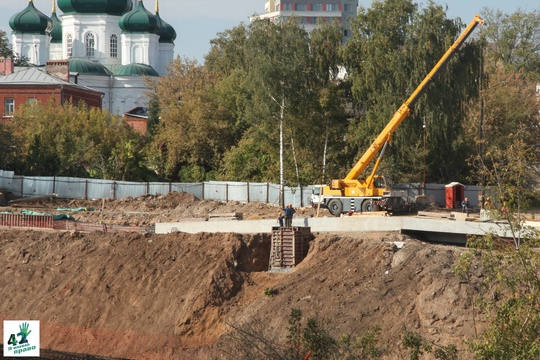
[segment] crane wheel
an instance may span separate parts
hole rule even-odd
[[[371,200],[366,200],[362,202],[362,212],[370,212],[374,211],[374,208],[372,203]]]
[[[343,205],[341,201],[337,199],[333,199],[328,202],[328,208],[331,214],[337,217],[338,217],[342,214],[343,210]]]

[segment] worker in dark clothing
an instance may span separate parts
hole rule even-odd
[[[469,210],[470,204],[468,198],[465,198],[462,202],[462,212],[463,212],[467,214],[467,217],[469,217]]]
[[[292,221],[293,215],[295,212],[294,207],[293,209],[292,204],[289,204],[283,209],[284,213],[285,223],[285,227],[292,227]]]
[[[284,225],[284,215],[282,211],[280,211],[278,215],[278,220],[277,218],[280,227],[283,227]]]

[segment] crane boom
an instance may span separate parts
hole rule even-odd
[[[314,188],[312,196],[312,203],[328,209],[333,216],[340,216],[345,213],[366,212],[384,210],[391,213],[410,209],[410,203],[403,191],[394,190],[383,176],[376,175],[385,147],[391,139],[393,134],[400,124],[410,115],[412,107],[416,104],[420,96],[434,79],[437,74],[448,62],[452,56],[471,34],[477,25],[485,23],[477,14],[458,38],[442,57],[409,97],[399,108],[386,126],[369,147],[344,179],[332,180],[329,185]],[[373,167],[371,174],[364,179],[358,178],[375,157],[378,152],[379,156]]]
[[[439,71],[445,66],[452,56],[474,30],[478,24],[483,24],[484,22],[479,15],[476,15],[466,28],[450,48],[446,52],[407,100],[401,105],[387,125],[378,136],[343,180],[332,180],[332,188],[337,189],[339,188],[354,187],[358,185],[357,179],[373,159],[378,151],[383,147],[384,143],[390,140],[394,132],[401,123],[405,119],[410,115],[411,109],[415,104],[420,96],[433,80]]]

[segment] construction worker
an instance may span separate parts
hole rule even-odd
[[[490,197],[487,197],[484,203],[484,207],[486,210],[490,210],[493,209],[493,205],[491,201]]]
[[[289,204],[283,209],[284,213],[285,223],[285,227],[292,227],[292,218],[295,211],[291,204]]]
[[[469,208],[470,204],[467,197],[462,202],[462,212],[466,212],[468,218],[469,214]]]
[[[278,220],[277,218],[280,227],[283,227],[284,225],[284,216],[283,211],[280,211],[278,215]]]
[[[501,216],[504,218],[508,218],[508,207],[506,203],[507,202],[503,202],[503,206],[502,204],[500,211],[501,211]]]

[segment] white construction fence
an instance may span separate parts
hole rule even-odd
[[[18,197],[28,197],[54,194],[62,198],[85,199],[99,199],[103,198],[118,199],[126,197],[137,197],[145,195],[158,195],[173,192],[182,192],[189,193],[202,200],[206,199],[219,201],[258,202],[280,205],[280,185],[270,183],[238,182],[220,182],[216,181],[193,183],[165,182],[134,182],[50,176],[28,176],[16,175],[11,171],[0,170],[0,192],[9,192]],[[436,203],[444,207],[445,202],[445,184],[413,184],[395,184],[393,189],[405,191],[410,201],[420,194],[434,197]],[[312,190],[315,185],[307,185],[294,187],[284,186],[284,195],[285,203],[298,207],[310,206],[310,202]],[[469,198],[472,207],[478,205],[478,198],[481,188],[476,186],[465,186],[465,196]]]

